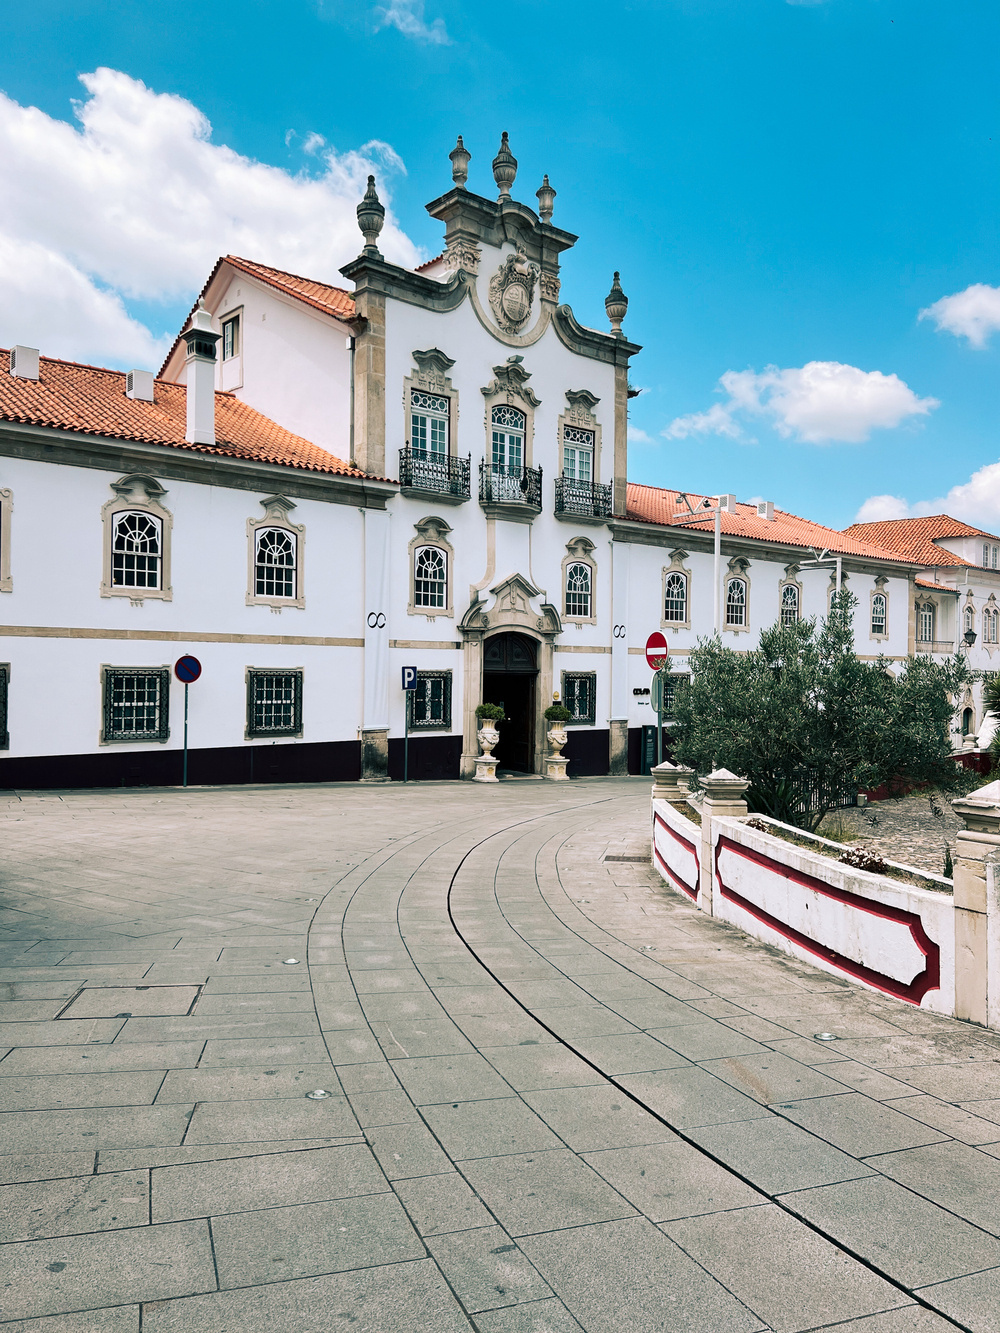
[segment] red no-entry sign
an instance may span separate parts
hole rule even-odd
[[[645,647],[645,652],[647,663],[651,670],[658,671],[668,656],[668,646],[664,635],[660,632],[655,632],[648,637]]]

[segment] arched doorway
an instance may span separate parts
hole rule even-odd
[[[503,705],[507,720],[499,726],[500,740],[495,751],[500,769],[529,773],[534,772],[536,693],[538,671],[536,643],[528,636],[514,632],[499,633],[486,640],[483,659],[483,701]]]
[[[967,707],[963,710],[962,717],[962,733],[963,737],[969,736],[973,730],[973,720],[974,716],[972,708]]]

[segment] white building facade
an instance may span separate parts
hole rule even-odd
[[[541,774],[546,748],[544,710],[556,697],[570,707],[570,775],[640,771],[650,714],[645,639],[662,631],[679,675],[695,642],[713,633],[718,595],[723,642],[747,649],[780,617],[824,616],[838,580],[858,597],[857,652],[904,658],[916,642],[916,562],[861,533],[839,533],[777,510],[721,497],[719,562],[711,524],[691,517],[701,498],[627,482],[628,364],[640,350],[620,330],[628,306],[615,273],[605,332],[584,328],[561,299],[560,256],[577,238],[552,224],[555,192],[544,179],[535,211],[510,197],[517,166],[505,138],[493,163],[497,199],[467,190],[468,156],[460,142],[451,156],[454,187],[427,207],[444,225],[444,253],[415,272],[387,263],[376,248],[383,212],[372,181],[358,212],[365,247],[343,270],[350,291],[230,256],[219,261],[158,377],[75,366],[17,347],[0,365],[0,679],[4,708],[1,783],[25,788],[179,781],[185,692],[170,667],[183,653],[198,656],[204,671],[188,692],[191,782],[378,780],[401,776],[404,738],[409,735],[410,777],[471,777],[475,769],[477,704],[498,701],[507,713],[498,753],[502,770]],[[417,667],[417,691],[402,692],[401,667]]]

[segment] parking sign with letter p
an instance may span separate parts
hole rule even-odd
[[[402,687],[403,691],[411,691],[416,689],[417,681],[417,668],[414,666],[404,666],[402,669]]]

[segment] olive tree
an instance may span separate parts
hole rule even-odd
[[[862,662],[855,651],[852,620],[857,599],[845,591],[835,596],[829,616],[818,625],[815,619],[771,627],[761,635],[759,648],[745,652],[723,647],[717,637],[700,642],[689,658],[691,678],[675,690],[672,729],[674,759],[702,774],[723,767],[751,780],[746,799],[751,809],[812,831],[847,791],[890,784],[956,786],[962,779],[950,752],[949,733],[955,695],[975,677],[960,653],[942,664],[922,655],[909,658],[903,665],[884,657]],[[807,790],[815,793],[809,801],[802,801]]]

